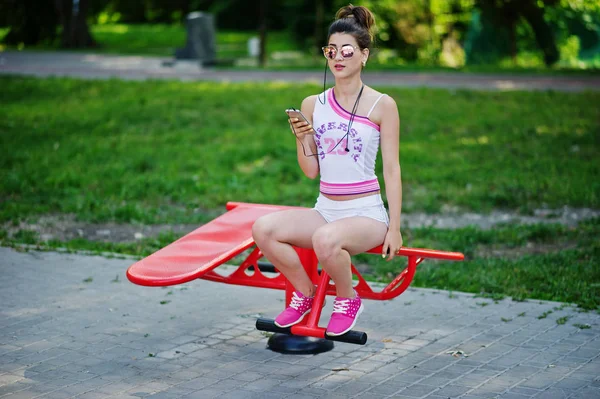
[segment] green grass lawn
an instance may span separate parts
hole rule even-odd
[[[46,79],[0,76],[0,142],[5,154],[0,158],[0,222],[9,224],[47,214],[75,214],[79,220],[154,223],[202,223],[223,212],[227,200],[312,206],[319,183],[304,177],[296,164],[295,142],[287,126],[284,108],[298,106],[304,96],[320,91],[316,85],[151,81],[147,82],[91,81],[58,78]],[[404,211],[436,212],[448,206],[481,213],[498,207],[528,212],[537,207],[600,207],[599,155],[600,93],[512,92],[483,92],[384,88],[398,103],[401,119],[401,160],[404,189]],[[457,290],[570,301],[592,309],[600,303],[598,266],[598,221],[593,221],[574,231],[559,227],[504,226],[493,231],[420,229],[405,231],[405,244],[465,252],[469,260],[460,264],[421,266],[414,284]],[[577,245],[541,255],[523,253],[515,257],[482,255],[478,248],[507,248],[518,255],[527,242],[558,243],[571,240]],[[175,239],[167,234],[163,240],[115,246],[82,242],[54,243],[75,248],[95,247],[140,255]],[[373,276],[386,280],[389,265],[377,263],[377,256],[364,260],[373,266]],[[25,231],[15,238],[0,233],[4,243],[27,242],[36,243],[40,240]],[[377,171],[381,177],[381,159]]]
[[[99,44],[98,51],[119,54],[131,54],[165,56],[173,56],[177,48],[184,48],[186,40],[185,27],[178,25],[137,25],[115,24],[113,25],[96,25],[91,28],[93,36]]]
[[[291,85],[280,83],[237,84],[158,82],[93,81],[2,77],[3,94],[0,100],[1,147],[11,149],[0,161],[0,194],[5,199],[0,206],[0,221],[49,212],[75,213],[85,220],[157,223],[205,220],[203,210],[221,209],[228,200],[287,204],[312,205],[319,182],[305,178],[295,162],[294,139],[287,127],[285,108],[299,105],[303,97],[319,90],[318,85]],[[600,129],[600,93],[571,94],[550,92],[510,93],[386,88],[398,103],[401,119],[401,155],[406,211],[438,212],[445,204],[481,213],[496,208],[518,209],[526,213],[537,207],[600,207],[600,174],[598,133]],[[381,174],[381,161],[376,168]]]
[[[600,232],[600,218],[582,222],[576,229],[557,225],[503,225],[490,230],[483,230],[471,227],[452,230],[428,228],[408,229],[403,233],[404,239],[414,247],[436,248],[451,251],[459,249],[465,254],[466,262],[444,262],[428,261],[418,266],[413,286],[478,293],[494,297],[508,296],[516,300],[532,298],[576,303],[587,310],[600,306],[600,244],[597,239]],[[398,271],[398,266],[378,258],[360,254],[358,261],[369,263],[375,277],[383,281],[389,281]],[[551,249],[537,253],[543,247]]]
[[[167,56],[174,56],[176,48],[184,48],[186,41],[186,35],[185,27],[181,25],[134,25],[117,24],[113,25],[98,25],[91,27],[94,38],[101,44],[99,51],[103,52],[121,54],[133,54]],[[253,32],[218,31],[216,36],[217,54],[217,59],[233,59],[248,56],[247,42],[250,38],[258,34]],[[286,32],[270,32],[267,48],[268,52],[282,51],[293,42]]]

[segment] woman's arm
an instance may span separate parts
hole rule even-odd
[[[390,256],[387,260],[391,260],[402,245],[402,238],[400,233],[401,221],[402,193],[401,170],[399,160],[399,135],[400,123],[398,111],[396,103],[391,97],[387,96],[381,100],[382,116],[380,127],[380,133],[383,168],[386,196],[389,209],[390,222],[383,249],[385,255],[389,248]]]
[[[314,134],[301,134],[296,134],[297,138],[296,142],[297,146],[297,158],[300,167],[306,176],[312,179],[316,178],[319,174],[319,165],[317,156],[310,156],[317,153],[317,148],[314,139]],[[304,99],[301,106],[301,111],[306,117],[312,126],[315,102],[317,95],[313,96],[310,96]],[[298,123],[295,127],[298,133]]]

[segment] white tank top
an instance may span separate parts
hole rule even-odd
[[[351,113],[340,106],[335,97],[334,89],[328,89],[324,94],[326,98],[325,105],[316,100],[313,116],[313,123],[316,133],[314,138],[317,146],[317,151],[320,170],[320,192],[329,195],[351,195],[379,191],[380,187],[375,171],[375,163],[380,141],[380,127],[369,119],[370,114],[384,94],[377,99],[365,117],[355,115],[349,135],[343,140],[341,139],[346,135]],[[323,92],[318,98],[323,99]],[[347,147],[349,151],[345,151]]]

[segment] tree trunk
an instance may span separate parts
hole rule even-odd
[[[518,48],[517,43],[517,35],[516,33],[518,17],[511,14],[511,19],[508,26],[509,32],[509,39],[510,43],[509,43],[512,62],[516,67],[517,63]]]
[[[63,30],[62,34],[61,47],[66,48],[83,48],[96,47],[96,42],[92,37],[87,22],[87,14],[89,6],[89,0],[55,0],[56,7]]]
[[[325,9],[324,0],[316,0],[315,19],[315,29],[314,33],[315,43],[317,54],[321,54],[321,48],[326,44],[324,39],[325,35],[323,23],[324,23],[324,17]]]
[[[544,61],[547,66],[551,66],[559,60],[560,56],[553,31],[544,18],[544,10],[538,6],[534,0],[524,1],[521,7],[521,14],[527,21],[532,28],[534,32],[537,43],[544,55]]]
[[[266,50],[267,24],[267,6],[268,0],[260,0],[259,7],[259,34],[260,40],[259,59],[259,63],[260,67],[264,67],[266,64],[266,57],[267,59]]]

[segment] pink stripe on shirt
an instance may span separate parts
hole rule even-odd
[[[329,89],[329,95],[328,93],[329,102],[334,112],[346,120],[350,120],[351,113],[347,111],[338,103],[333,89]],[[376,124],[366,117],[355,115],[354,120],[355,122],[362,123],[375,129],[380,132],[380,127]]]

